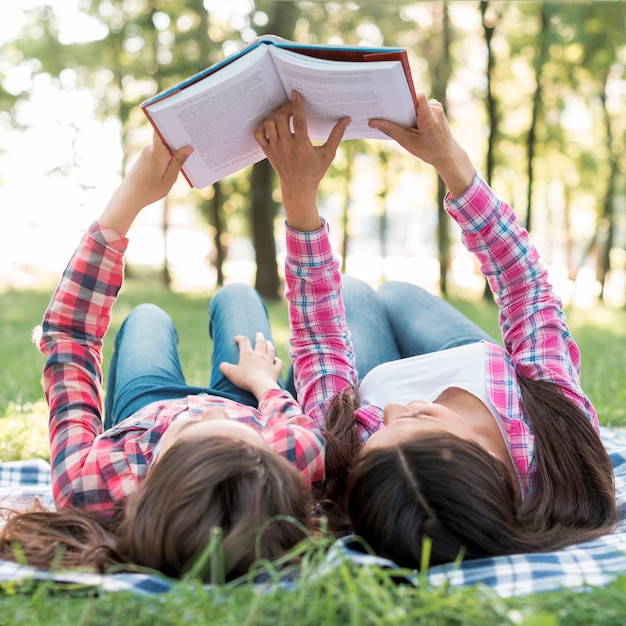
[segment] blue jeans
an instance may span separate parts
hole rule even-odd
[[[349,276],[343,276],[343,295],[346,314],[346,321],[351,333],[359,381],[373,368],[384,362],[438,351],[484,340],[494,342],[493,338],[447,302],[415,285],[397,281],[389,281],[380,285],[376,291],[364,282]]]
[[[245,405],[257,407],[258,403],[254,395],[237,387],[219,371],[219,364],[224,361],[237,364],[239,360],[239,349],[233,338],[237,334],[249,336],[253,346],[256,332],[261,331],[267,340],[272,338],[267,311],[259,294],[251,287],[239,284],[230,284],[217,291],[210,301],[208,333],[213,342],[210,379],[205,387],[186,385],[178,349],[178,335],[172,320],[165,311],[153,304],[142,304],[134,308],[124,321],[115,338],[115,348],[108,373],[104,428],[110,428],[146,405],[155,401],[178,399],[203,393],[231,399]],[[202,342],[197,345],[202,349]]]
[[[342,292],[345,308],[346,322],[351,334],[359,382],[372,369],[381,363],[437,351],[485,340],[495,343],[494,339],[450,304],[421,288],[405,282],[389,281],[380,285],[376,291],[366,283],[356,278],[344,275],[342,279]],[[286,388],[295,396],[293,381],[293,367],[286,379]]]

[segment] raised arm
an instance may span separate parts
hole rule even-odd
[[[345,117],[335,125],[326,143],[315,147],[309,139],[304,106],[300,93],[293,91],[292,101],[281,107],[259,125],[255,132],[255,138],[263,150],[279,177],[283,204],[288,226],[297,232],[312,232],[320,229],[321,225],[317,202],[318,187],[334,158],[338,147],[350,119]],[[293,133],[290,122],[293,121]]]
[[[49,428],[54,498],[58,506],[99,505],[93,498],[99,498],[102,504],[107,502],[106,490],[95,484],[97,474],[85,466],[95,438],[102,432],[102,340],[110,324],[111,308],[123,281],[123,255],[127,245],[126,232],[142,208],[166,195],[175,181],[181,166],[190,150],[182,148],[173,158],[156,136],[152,145],[144,149],[103,212],[99,220],[92,225],[82,239],[63,274],[44,317],[39,347],[46,358],[43,374],[44,390],[49,407]],[[85,492],[96,494],[89,502],[85,502]]]
[[[143,208],[163,198],[168,194],[176,180],[184,163],[193,151],[192,147],[188,146],[180,149],[172,156],[157,135],[153,134],[152,144],[143,148],[138,159],[131,168],[123,181],[112,196],[107,206],[99,218],[100,223],[116,231],[120,235],[125,236],[134,220]]]
[[[442,106],[436,101],[428,101],[421,93],[418,97],[417,129],[405,129],[384,120],[372,120],[371,125],[386,133],[411,153],[434,166],[451,193],[446,198],[446,210],[461,228],[464,245],[480,260],[482,273],[487,279],[499,305],[501,327],[504,344],[518,372],[529,378],[550,380],[560,385],[569,397],[585,410],[593,423],[598,424],[595,411],[580,387],[579,374],[580,355],[566,322],[561,301],[553,292],[545,268],[539,260],[539,254],[528,238],[528,233],[518,224],[514,211],[497,197],[475,171],[467,155],[452,136]]]
[[[427,100],[425,94],[419,93],[417,97],[417,128],[404,128],[386,120],[376,119],[370,120],[369,126],[378,129],[393,139],[410,153],[434,167],[454,198],[459,197],[467,188],[475,175],[475,169],[465,151],[454,138],[449,127],[442,105],[437,100]]]
[[[322,430],[327,409],[334,396],[344,389],[357,383],[351,342],[345,319],[338,264],[330,246],[327,223],[320,218],[317,205],[317,192],[319,184],[331,164],[349,118],[338,121],[324,146],[314,146],[309,140],[303,102],[298,94],[294,92],[292,102],[285,105],[258,126],[255,136],[277,173],[280,181],[287,225],[287,255],[285,265],[285,294],[288,301],[291,330],[291,347],[290,356],[294,366],[295,381],[298,399],[305,413],[313,418]]]

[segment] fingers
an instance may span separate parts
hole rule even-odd
[[[394,123],[387,120],[379,119],[371,119],[368,124],[372,128],[378,129],[383,133],[393,139],[399,142],[405,130],[400,126]]]
[[[331,151],[334,156],[340,144],[344,134],[347,127],[351,123],[351,118],[347,117],[338,121],[333,128],[331,132],[325,145],[329,151]]]
[[[295,135],[298,137],[303,136],[308,138],[308,129],[305,112],[303,100],[299,92],[292,90],[292,103],[293,123]]]
[[[194,152],[194,148],[190,146],[186,146],[176,151],[169,161],[164,176],[164,180],[171,180],[175,181],[188,157]]]
[[[443,106],[438,100],[434,99],[428,100],[423,92],[416,93],[417,103],[416,113],[417,121],[417,129],[422,129],[427,127],[433,123],[434,113],[443,114]],[[369,127],[376,128],[393,139],[400,142],[406,133],[406,129],[387,120],[379,119],[372,119],[369,123]]]
[[[266,120],[264,120],[259,123],[254,132],[253,135],[255,139],[259,145],[265,153],[267,147],[269,143],[265,128]]]
[[[253,134],[255,139],[261,148],[266,151],[270,144],[275,144],[280,137],[291,136],[291,131],[289,123],[293,113],[293,102],[288,102],[280,107],[269,117],[259,123]]]
[[[272,360],[276,359],[276,348],[270,340],[266,340],[262,332],[258,331],[255,335],[255,342],[254,349],[252,348],[252,344],[249,338],[243,335],[238,335],[233,338],[238,345],[240,353],[248,351],[253,351],[258,353],[261,355],[267,355]]]
[[[443,111],[443,107],[442,103],[435,99],[429,99],[428,101],[429,107],[430,105],[431,110],[437,109],[438,110]]]

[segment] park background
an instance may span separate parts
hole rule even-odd
[[[582,381],[605,426],[626,426],[626,313],[625,307],[626,175],[626,4],[618,0],[550,2],[349,0],[321,2],[316,0],[3,0],[0,11],[0,461],[47,456],[47,412],[40,381],[43,359],[31,341],[59,275],[83,232],[97,216],[141,147],[151,139],[151,130],[138,106],[142,100],[232,53],[261,34],[274,33],[299,42],[402,46],[409,52],[416,87],[444,103],[455,134],[499,195],[510,201],[542,253],[583,355]],[[302,577],[299,588],[280,594],[258,594],[248,586],[208,596],[197,585],[182,585],[166,596],[141,599],[45,585],[31,592],[14,585],[0,584],[0,623],[76,624],[300,623],[578,625],[624,625],[626,580],[582,594],[569,591],[503,600],[485,588],[457,589],[397,586],[388,570],[345,568],[324,577]],[[279,349],[285,350],[289,332],[281,289],[283,219],[273,170],[264,161],[204,190],[191,190],[181,178],[167,202],[148,208],[132,229],[128,260],[129,275],[115,308],[111,333],[134,304],[150,299],[168,310],[179,327],[181,358],[191,385],[206,382],[210,347],[205,343],[207,299],[219,284],[239,279],[254,284],[266,298]],[[443,190],[431,168],[416,163],[387,142],[344,142],[321,191],[321,211],[332,221],[334,244],[348,272],[375,284],[387,278],[403,278],[443,295],[491,333],[497,333],[497,311],[472,258],[464,252],[455,229],[440,211]],[[104,349],[105,375],[112,339],[108,336]],[[315,572],[318,561],[307,556],[309,571]]]
[[[55,282],[84,230],[97,217],[141,147],[150,141],[152,132],[139,103],[230,54],[267,32],[300,42],[406,47],[416,88],[443,102],[454,133],[497,194],[511,203],[539,249],[580,339],[594,327],[594,340],[581,346],[592,395],[606,423],[626,423],[623,380],[617,373],[626,370],[624,318],[626,290],[626,4],[616,0],[579,2],[411,1],[203,0],[22,0],[0,6],[0,335],[3,345],[0,361],[6,379],[0,389],[0,444],[4,459],[30,454],[46,456],[45,409],[40,383],[42,360],[30,340],[31,330],[39,323]],[[191,189],[182,176],[167,199],[144,210],[130,232],[127,281],[114,315],[112,332],[131,305],[145,299],[158,300],[169,310],[180,310],[181,350],[187,377],[198,384],[206,381],[208,344],[197,357],[198,332],[204,332],[207,300],[214,289],[227,281],[252,283],[270,304],[285,361],[288,335],[282,293],[283,218],[277,181],[266,160],[202,190]],[[432,168],[415,160],[388,141],[344,141],[320,192],[321,213],[331,221],[333,242],[345,271],[375,285],[386,279],[409,280],[458,303],[497,336],[497,313],[475,260],[462,248],[458,230],[442,211],[443,188]],[[15,417],[22,433],[19,446],[8,445],[2,433],[15,432]],[[593,395],[593,384],[601,378],[604,388]],[[105,375],[110,346],[105,341]],[[25,414],[38,424],[38,437]]]
[[[573,2],[424,2],[221,0],[118,1],[106,0],[25,0],[2,4],[0,16],[0,285],[31,286],[57,277],[79,235],[98,214],[151,131],[139,106],[140,102],[231,53],[268,31],[299,42],[407,47],[416,87],[444,103],[454,132],[494,191],[512,204],[550,267],[552,280],[565,301],[588,307],[600,299],[611,307],[625,305],[626,137],[626,5],[621,1]],[[322,211],[334,225],[335,248],[345,259],[345,270],[373,281],[403,277],[443,293],[478,294],[484,286],[474,263],[461,249],[457,232],[441,213],[441,192],[434,172],[385,141],[345,141],[322,191]],[[132,234],[128,259],[131,266],[160,268],[164,283],[177,290],[207,289],[232,280],[252,281],[266,298],[280,297],[281,213],[274,175],[265,161],[206,189],[190,190],[182,180],[168,202],[146,211]]]

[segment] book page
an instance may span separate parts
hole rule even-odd
[[[385,134],[368,126],[368,121],[373,118],[384,118],[406,127],[415,126],[416,122],[414,102],[400,61],[348,62],[317,59],[272,46],[270,51],[287,93],[296,88],[303,96],[310,138],[315,141],[325,141],[336,122],[347,115],[353,119],[344,135],[344,139],[359,138],[389,139]]]
[[[253,133],[260,121],[289,99],[279,79],[268,51],[270,46],[262,44],[213,74],[174,94],[147,106],[150,115],[162,134],[170,149],[175,150],[186,145],[193,145],[195,150],[185,163],[184,173],[194,187],[203,188],[247,166],[262,160],[265,156],[253,137]]]

